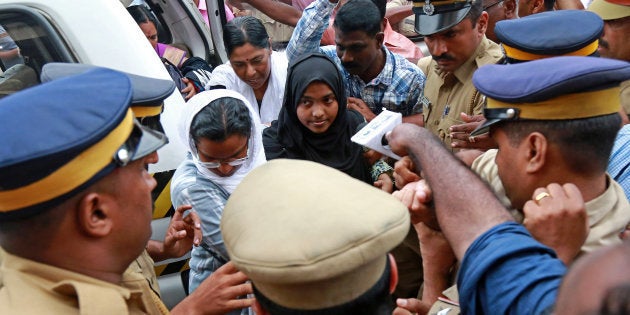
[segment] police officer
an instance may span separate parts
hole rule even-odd
[[[594,0],[588,8],[588,10],[593,12],[600,16],[604,21],[604,31],[600,40],[599,53],[602,57],[617,59],[630,62],[630,43],[627,39],[627,36],[630,32],[630,1],[624,0]],[[627,114],[630,115],[630,82],[624,82],[622,85],[622,95],[621,93],[622,106]]]
[[[422,97],[424,126],[450,147],[451,141],[448,128],[452,125],[462,123],[461,114],[472,115],[479,115],[482,111],[482,98],[471,83],[472,73],[482,65],[498,63],[503,56],[499,45],[489,40],[485,36],[488,20],[488,13],[483,11],[482,2],[476,0],[460,1],[456,2],[444,0],[434,1],[428,0],[414,2],[414,10],[416,17],[415,27],[417,32],[423,36],[431,55],[420,60],[417,64],[427,76],[425,84],[424,97]]]
[[[150,225],[152,208],[151,193],[156,181],[147,173],[147,165],[158,160],[156,150],[168,142],[164,135],[140,125],[129,108],[133,92],[127,76],[113,70],[97,69],[82,74],[53,81],[22,91],[3,99],[0,104],[0,115],[7,118],[0,128],[3,134],[0,157],[0,244],[5,251],[0,272],[0,309],[2,313],[63,314],[77,314],[81,312],[98,312],[108,314],[163,314],[169,312],[153,293],[142,276],[125,271],[144,249],[151,233]],[[185,313],[191,309],[200,311],[217,310],[217,305],[206,301],[217,298],[217,290],[212,290],[216,278],[208,281],[205,291],[187,298],[174,309],[173,313]]]
[[[192,211],[184,218],[184,212],[190,209],[190,206],[182,206],[175,210],[171,221],[166,230],[164,241],[149,240],[145,251],[130,265],[130,269],[143,275],[155,293],[160,295],[160,289],[154,267],[154,262],[172,258],[178,258],[189,252],[193,245],[198,245],[202,236],[200,225],[200,220],[196,212]],[[172,94],[176,87],[172,80],[164,80],[124,73],[130,79],[132,90],[132,95],[130,107],[135,116],[143,126],[165,133],[160,118],[161,114],[164,110],[164,100]],[[61,78],[83,73],[98,68],[94,65],[71,63],[49,63],[44,65],[40,76],[42,82],[47,82]],[[178,142],[171,142],[160,149],[160,154],[170,155],[169,150],[183,149]],[[173,172],[164,172],[152,175],[158,179],[158,186],[163,185],[159,181],[163,180],[170,181]],[[170,208],[170,198],[162,196],[161,200],[165,200]],[[160,209],[160,204],[158,203],[154,212],[167,210]],[[171,197],[167,190],[167,197]],[[151,194],[161,193],[155,191]]]
[[[630,77],[630,67],[627,63],[603,58],[577,57],[555,57],[518,64],[487,66],[476,72],[473,78],[474,85],[489,98],[483,113],[487,120],[480,128],[490,127],[490,136],[498,143],[499,149],[486,152],[473,163],[472,169],[489,183],[496,193],[507,196],[511,207],[519,210],[521,214],[514,219],[523,224],[536,239],[555,249],[558,256],[568,265],[577,255],[590,252],[600,247],[621,242],[618,234],[630,217],[630,206],[620,186],[606,174],[607,160],[619,126],[618,83]],[[562,219],[540,206],[567,195],[557,188],[568,185],[575,186],[573,195],[580,195],[584,199],[589,231],[584,243],[574,241],[581,239],[581,230],[572,229],[552,231]],[[460,302],[466,303],[474,299],[467,293],[463,293],[461,276],[467,271],[464,261],[459,273]],[[427,177],[437,199],[440,185],[431,185],[431,178]],[[446,229],[438,213],[438,220],[442,229]],[[466,187],[455,182],[448,187]],[[451,242],[456,255],[459,248]],[[495,309],[489,313],[505,313]],[[448,169],[443,165],[437,169]],[[456,195],[462,194],[461,188]]]
[[[506,20],[498,22],[495,28],[495,33],[501,42],[501,46],[505,53],[505,63],[517,63],[558,56],[598,56],[598,43],[604,27],[603,23],[599,17],[590,12],[578,10],[561,10],[541,13],[514,20]],[[496,143],[484,133],[477,131],[474,136],[469,133],[482,123],[478,121],[464,124],[455,125],[450,128],[453,146],[457,148],[470,148],[486,150],[490,148],[496,148]],[[463,154],[469,155],[473,152],[459,152]]]
[[[597,48],[603,29],[603,23],[596,15],[589,12],[578,10],[561,10],[557,11],[544,12],[518,19],[499,21],[495,27],[495,34],[501,42],[501,46],[505,53],[505,62],[510,63],[523,62],[557,56],[598,56]],[[479,133],[471,138],[470,132],[481,124],[481,116],[478,121],[452,126],[450,132],[453,147],[486,150],[497,146],[486,134]]]

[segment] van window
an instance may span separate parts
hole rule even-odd
[[[23,6],[0,6],[0,98],[39,83],[39,76],[43,65],[49,62],[76,62],[69,50],[51,24],[39,11]]]

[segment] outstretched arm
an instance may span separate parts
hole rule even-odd
[[[457,258],[461,260],[469,247],[476,238],[494,226],[504,222],[513,220],[487,185],[463,163],[443,146],[441,142],[426,129],[412,124],[400,124],[388,135],[389,145],[397,155],[409,155],[414,163],[417,171],[422,171],[425,178],[431,188],[438,222],[446,238],[450,243]],[[456,189],[465,186],[469,189]]]
[[[278,22],[291,26],[295,27],[297,23],[302,15],[302,12],[296,8],[288,4],[281,1],[267,0],[240,0],[240,2],[247,3],[261,12]]]
[[[330,14],[337,2],[336,0],[331,1],[327,0],[316,0],[304,10],[293,32],[292,36],[286,49],[286,53],[289,63],[306,53],[320,51],[320,42],[324,32],[329,25]]]

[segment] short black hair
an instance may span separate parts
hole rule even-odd
[[[351,314],[374,315],[390,315],[393,309],[392,300],[389,293],[389,287],[391,275],[391,268],[389,258],[387,258],[386,266],[380,278],[373,286],[360,296],[349,302],[336,306],[323,309],[309,310],[302,310],[292,309],[281,306],[265,297],[261,292],[256,289],[256,284],[253,282],[254,293],[259,304],[272,315],[340,315]]]
[[[528,135],[533,132],[541,132],[550,142],[559,146],[563,158],[572,171],[587,174],[602,172],[607,169],[608,162],[617,133],[621,126],[621,119],[618,113],[582,119],[556,120],[523,120],[502,122],[496,126],[502,129],[506,134],[512,146],[516,146]]]
[[[381,26],[382,20],[380,11],[374,1],[370,0],[351,0],[344,4],[339,10],[335,18],[333,26],[343,33],[348,33],[356,31],[363,31],[372,37],[381,31]]]
[[[483,2],[480,0],[473,0],[471,4],[471,7],[465,18],[466,19],[470,19],[472,23],[473,28],[474,27],[479,19],[483,11]]]

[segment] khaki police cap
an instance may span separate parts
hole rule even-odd
[[[340,171],[318,163],[308,161],[280,159],[268,162],[254,170],[245,178],[230,197],[224,210],[221,223],[222,236],[231,259],[238,269],[248,275],[257,291],[273,302],[286,308],[311,310],[337,306],[351,301],[364,293],[378,282],[386,267],[387,253],[404,239],[410,226],[409,214],[405,206],[394,197],[376,188],[355,179]]]
[[[630,16],[630,0],[594,0],[588,7],[588,11],[592,11],[598,15],[604,20],[611,20],[618,19]]]

